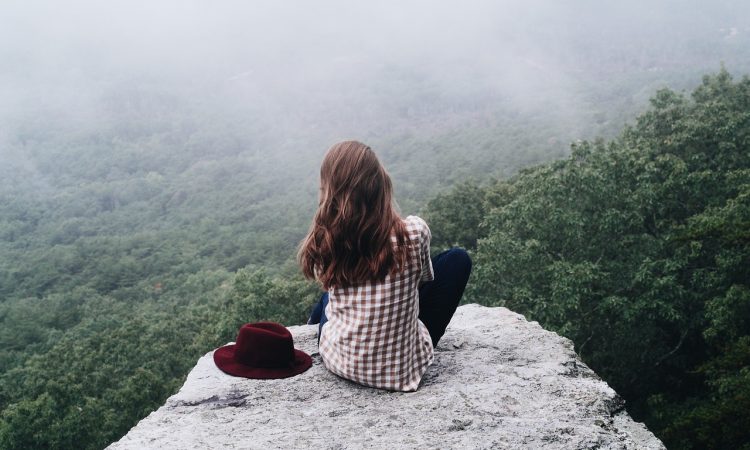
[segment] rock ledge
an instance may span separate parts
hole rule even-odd
[[[167,400],[166,404],[145,418],[109,449],[180,448],[241,448],[245,449],[294,448],[553,448],[664,449],[663,445],[644,425],[633,421],[625,411],[623,400],[575,355],[572,342],[505,308],[490,308],[467,304],[458,309],[417,392],[397,393],[367,388],[336,377],[325,369],[317,351],[315,325],[290,327],[297,347],[313,355],[313,368],[294,378],[279,380],[250,380],[228,376],[215,367],[210,352],[200,359],[179,392]]]

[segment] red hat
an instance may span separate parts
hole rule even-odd
[[[280,324],[271,322],[246,323],[241,327],[235,343],[216,349],[213,355],[214,361],[218,368],[231,375],[256,379],[268,379],[285,378],[297,375],[312,367],[312,358],[302,351],[294,348],[292,335],[287,328]]]

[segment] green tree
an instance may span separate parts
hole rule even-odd
[[[486,188],[461,186],[430,203],[446,242],[472,242],[465,232],[470,229],[479,238],[475,253],[475,268],[466,298],[487,304],[507,306],[573,339],[581,356],[628,400],[631,413],[654,429],[671,448],[738,448],[748,443],[748,390],[750,322],[750,208],[750,78],[734,82],[725,69],[713,76],[707,76],[690,97],[663,89],[652,98],[651,108],[615,140],[574,143],[569,158],[523,171],[509,180]],[[456,206],[445,200],[449,198],[461,203]]]

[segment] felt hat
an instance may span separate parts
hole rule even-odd
[[[256,379],[268,379],[285,378],[297,375],[312,367],[312,358],[303,351],[294,348],[293,338],[288,329],[280,324],[272,322],[245,323],[240,329],[235,343],[216,349],[213,355],[214,361],[218,368],[231,375]]]

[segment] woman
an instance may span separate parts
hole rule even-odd
[[[433,357],[433,349],[444,332],[462,296],[471,268],[471,262],[465,250],[453,248],[430,260],[430,231],[425,221],[414,215],[402,220],[394,208],[391,180],[372,150],[361,142],[345,141],[330,147],[321,165],[319,207],[307,236],[301,244],[299,259],[304,275],[318,280],[326,292],[311,316],[310,323],[319,323],[319,350],[325,366],[335,374],[364,385],[396,391],[415,391]]]

